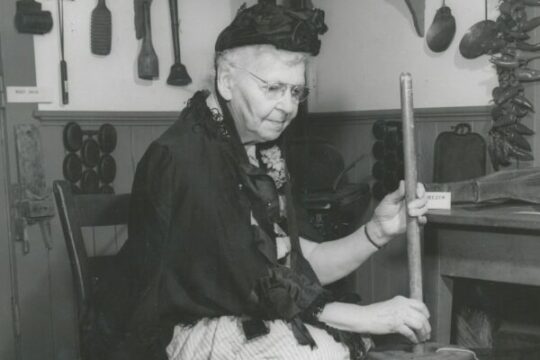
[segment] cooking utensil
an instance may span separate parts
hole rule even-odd
[[[63,174],[65,179],[73,183],[77,182],[81,179],[82,175],[82,164],[81,160],[77,155],[73,153],[69,153],[64,159],[63,164]]]
[[[51,11],[42,11],[42,5],[34,0],[20,0],[16,2],[15,25],[16,28],[19,33],[36,34],[43,34],[48,32],[52,29],[53,21]]]
[[[456,23],[450,8],[445,5],[445,0],[443,0],[443,4],[436,12],[434,19],[426,35],[426,41],[429,48],[435,52],[442,52],[448,48],[454,37],[456,30]]]
[[[411,13],[413,18],[413,22],[415,29],[420,37],[424,37],[424,31],[425,23],[424,19],[425,7],[425,0],[405,0],[408,7]]]
[[[143,5],[146,1],[149,5],[152,1],[153,0],[134,0],[134,20],[136,39],[140,40],[141,39],[142,39],[145,33],[144,24]]]
[[[115,129],[112,125],[108,124],[102,124],[99,129],[97,135],[100,148],[103,153],[108,154],[112,152],[116,148],[117,142],[117,134]]]
[[[83,173],[81,181],[81,189],[83,193],[97,193],[99,190],[99,178],[97,172],[92,169],[88,169],[83,172]]]
[[[111,48],[112,28],[111,13],[106,5],[105,0],[98,0],[97,5],[92,12],[91,19],[91,53],[98,55],[109,55]]]
[[[412,91],[412,76],[408,73],[403,73],[400,77],[401,103],[403,128],[403,137],[405,161],[405,176],[406,198],[407,204],[416,199],[417,177],[416,155],[415,134]],[[410,298],[423,302],[422,269],[420,235],[420,229],[417,217],[407,216],[407,242]],[[414,346],[413,353],[420,354],[424,354],[424,343],[419,343]]]
[[[65,50],[64,39],[64,21],[63,0],[57,0],[58,14],[58,23],[60,42],[60,55],[61,53],[60,68],[61,84],[62,104],[69,104],[68,78],[67,65],[64,55]]]
[[[485,20],[479,22],[473,25],[462,38],[459,47],[460,52],[462,56],[468,59],[473,59],[482,55],[498,51],[506,45],[506,43],[503,39],[499,38],[499,30],[497,24],[493,21],[487,19],[487,0],[485,0]]]
[[[96,166],[99,162],[100,158],[99,146],[96,140],[92,138],[87,138],[83,143],[81,151],[81,155],[83,162],[87,167],[92,168]]]
[[[63,140],[64,146],[67,150],[71,152],[75,152],[81,149],[83,141],[83,132],[81,128],[77,123],[73,122],[69,122],[69,123],[65,125],[63,132]]]
[[[145,31],[142,42],[141,50],[138,57],[138,75],[140,79],[151,80],[159,76],[159,64],[157,56],[153,47],[151,36],[150,9],[148,2],[143,2],[144,27]]]
[[[540,168],[536,167],[530,168],[499,171],[486,176],[464,181],[434,184],[426,184],[427,191],[450,191],[452,194],[452,203],[479,203],[508,200],[518,200],[531,203],[540,203]]]
[[[186,68],[181,62],[180,48],[179,37],[179,32],[178,25],[179,27],[178,16],[178,9],[177,0],[169,0],[169,7],[170,13],[172,34],[174,54],[174,63],[171,67],[169,75],[167,79],[167,84],[177,86],[183,86],[189,84],[192,80],[188,73]]]
[[[113,157],[108,154],[104,154],[101,158],[99,162],[98,170],[98,174],[101,182],[106,184],[111,183],[114,179],[116,175],[116,163]]]

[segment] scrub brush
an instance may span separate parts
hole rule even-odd
[[[91,21],[91,53],[98,55],[109,55],[111,48],[111,34],[112,30],[111,13],[107,7],[104,0],[98,0],[98,3],[92,12]]]

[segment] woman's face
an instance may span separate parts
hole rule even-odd
[[[267,97],[264,88],[264,82],[271,83],[281,83],[293,85],[305,85],[305,64],[302,62],[292,65],[285,62],[276,51],[262,53],[255,61],[250,62],[244,67],[234,69],[234,78],[229,106],[241,139],[244,144],[265,142],[277,139],[297,114],[298,104],[291,96],[290,86],[281,98],[272,100]]]

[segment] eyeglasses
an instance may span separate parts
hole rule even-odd
[[[248,70],[241,68],[237,68],[244,71],[250,75],[255,79],[261,84],[261,88],[264,92],[266,96],[269,100],[276,101],[282,99],[285,95],[287,90],[290,89],[290,92],[292,100],[298,103],[300,103],[306,100],[309,94],[310,90],[308,87],[301,85],[296,85],[279,82],[269,82],[261,78]]]

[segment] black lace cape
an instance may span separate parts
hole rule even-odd
[[[331,299],[329,292],[322,287],[307,261],[298,253],[294,271],[280,264],[276,257],[276,246],[271,223],[276,220],[276,210],[279,206],[271,178],[260,169],[253,167],[238,153],[239,145],[233,129],[228,128],[225,121],[217,121],[205,101],[209,93],[199,92],[194,95],[176,123],[150,145],[138,164],[132,190],[128,239],[118,255],[117,269],[97,285],[95,303],[85,315],[88,321],[82,341],[85,349],[102,359],[166,359],[165,348],[171,338],[174,325],[193,323],[202,318],[232,315],[257,321],[265,319],[283,319],[290,322],[293,333],[301,344],[316,346],[302,320],[316,322],[311,316],[315,309]],[[298,227],[303,236],[315,235],[305,222],[299,221]],[[352,335],[334,331],[335,338],[353,344]],[[250,225],[251,212],[260,226]],[[355,341],[358,353],[363,353],[360,343]]]

